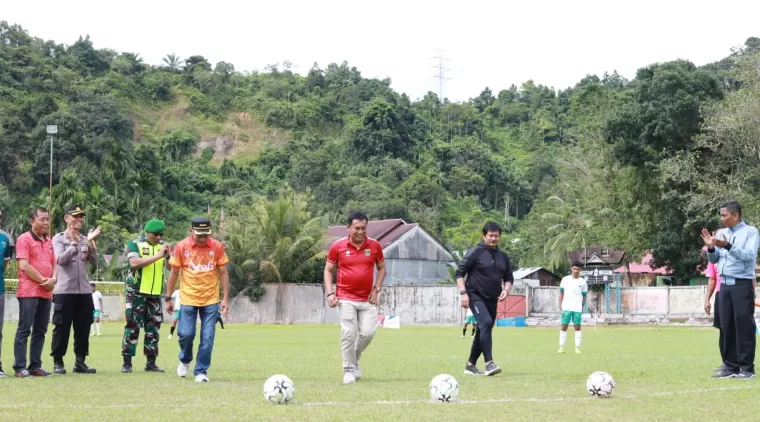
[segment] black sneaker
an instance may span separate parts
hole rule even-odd
[[[0,378],[4,378],[7,377],[7,374],[3,371],[1,365],[0,368]]]
[[[28,378],[32,377],[32,376],[27,369],[23,369],[15,372],[15,377],[20,378]]]
[[[464,373],[468,375],[474,375],[479,376],[485,374],[481,371],[474,365],[467,364],[465,368]]]
[[[713,370],[713,372],[721,372],[728,371],[732,370],[725,364],[723,364]]]
[[[755,377],[755,373],[754,372],[744,371],[739,371],[741,372],[734,377],[734,378],[741,379],[750,379]]]
[[[155,361],[148,361],[144,370],[147,372],[154,372],[161,373],[165,372],[164,370],[159,367],[155,364]]]
[[[31,376],[36,377],[46,377],[53,376],[53,374],[47,371],[42,368],[39,368],[34,370],[30,371]]]
[[[735,378],[739,375],[739,373],[731,371],[723,371],[713,375],[712,378],[716,379],[720,379]]]
[[[90,368],[82,361],[76,361],[74,367],[73,371],[74,373],[85,374],[92,374],[96,373],[96,369],[94,368]]]
[[[67,373],[67,369],[66,371],[65,366],[63,363],[54,363],[54,374],[63,375]]]
[[[496,365],[492,362],[490,362],[486,364],[485,375],[488,376],[495,375],[501,372],[501,368]]]
[[[132,367],[131,356],[123,356],[123,365],[121,371],[123,373],[131,373],[133,368]]]

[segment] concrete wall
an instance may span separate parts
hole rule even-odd
[[[706,286],[696,286],[666,287],[621,287],[621,313],[633,315],[655,315],[672,318],[709,318],[704,311],[704,299],[706,292]],[[558,299],[559,290],[555,287],[532,287],[529,296],[529,314],[559,314]],[[606,313],[605,293],[589,292],[589,309],[594,313]],[[615,288],[611,289],[610,304],[613,314],[616,309]],[[755,308],[755,315],[760,317],[760,308]],[[714,297],[710,302],[714,302]]]
[[[257,302],[252,302],[244,295],[232,300],[229,322],[272,324],[335,324],[339,323],[338,310],[327,307],[322,285],[265,284],[266,294]],[[421,324],[446,325],[458,324],[463,321],[465,311],[459,305],[459,296],[455,285],[431,285],[427,286],[388,286],[383,289],[379,312],[384,315],[400,315],[402,324],[408,325]]]
[[[283,284],[265,284],[266,293],[259,302],[252,302],[244,295],[232,300],[228,321],[234,323],[279,324],[335,324],[339,323],[337,309],[327,308],[322,285]],[[667,319],[693,319],[703,323],[709,323],[711,316],[706,315],[703,309],[705,286],[688,287],[664,287],[622,288],[622,315],[605,314],[605,294],[590,292],[589,303],[593,313],[609,323],[661,323]],[[459,296],[455,285],[399,285],[385,287],[381,298],[380,313],[386,315],[399,315],[403,325],[459,325],[463,320],[465,311],[459,306]],[[514,286],[515,295],[524,294],[526,298],[526,313],[533,319],[545,320],[547,324],[556,324],[559,313],[557,306],[558,287],[534,287]],[[124,300],[122,295],[105,295],[103,319],[109,321],[124,321]],[[5,296],[5,322],[16,322],[18,317],[18,301],[12,293]],[[611,306],[615,311],[614,289],[612,289]],[[756,308],[756,316],[760,318],[760,308]],[[165,320],[167,324],[171,317],[166,313]]]

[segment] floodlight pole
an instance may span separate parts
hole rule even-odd
[[[52,201],[53,179],[53,143],[54,139],[52,135],[57,134],[57,125],[47,125],[46,130],[50,137],[50,160],[49,183],[48,208],[48,212],[52,214]],[[49,236],[52,237],[53,224],[50,224],[49,229]]]

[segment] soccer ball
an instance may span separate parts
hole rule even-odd
[[[458,395],[458,383],[456,379],[450,375],[446,374],[440,374],[432,379],[429,386],[430,395],[432,399],[441,402],[450,402],[455,400]]]
[[[287,404],[293,399],[295,392],[295,386],[291,379],[284,375],[277,374],[270,377],[264,384],[264,396],[266,400],[273,404]]]
[[[609,398],[612,394],[615,387],[615,383],[611,375],[602,371],[597,371],[589,376],[586,383],[587,390],[590,395],[600,398]]]

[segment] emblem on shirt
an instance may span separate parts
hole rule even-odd
[[[150,249],[148,248],[144,248],[142,249],[143,255],[147,255],[150,254]]]
[[[208,255],[211,257],[215,256],[214,255],[214,252],[213,251],[209,251]]]
[[[370,256],[371,252],[370,249],[365,249],[364,251],[364,255],[366,256]]]

